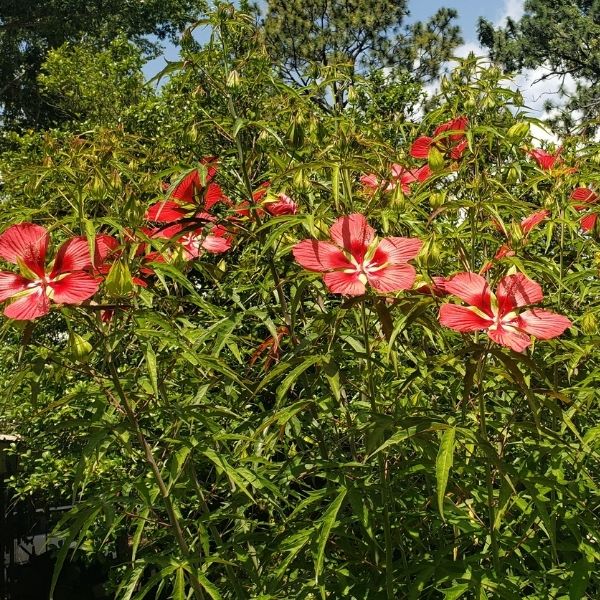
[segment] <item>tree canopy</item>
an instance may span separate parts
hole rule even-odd
[[[412,73],[417,80],[427,81],[437,76],[442,65],[462,41],[459,28],[454,22],[457,14],[453,9],[442,8],[426,22],[406,23],[409,13],[407,0],[268,0],[264,23],[268,47],[274,60],[281,68],[283,75],[289,80],[307,83],[318,76],[327,77],[334,68],[346,73],[351,81],[356,72],[385,67],[393,67]],[[336,103],[344,103],[343,93],[336,87]]]
[[[183,26],[198,15],[206,6],[203,0],[150,0],[142,1],[98,0],[4,0],[0,5],[0,122],[4,127],[35,126],[52,123],[58,116],[52,105],[45,100],[39,89],[37,78],[50,51],[59,47],[66,42],[77,42],[85,40],[102,48],[117,36],[124,35],[140,44],[145,51],[150,52],[157,46],[146,36],[157,36],[159,40],[169,36],[174,39]]]
[[[586,129],[591,132],[595,127],[591,122],[600,116],[600,93],[598,87],[600,79],[600,0],[526,0],[524,4],[524,14],[518,22],[509,18],[505,27],[496,28],[487,20],[479,19],[479,41],[489,49],[491,58],[511,71],[518,71],[524,68],[548,67],[548,72],[543,78],[562,78],[563,83],[566,76],[572,76],[576,82],[576,92],[570,94],[563,89],[567,103],[560,116],[564,124],[569,130],[579,122],[585,122]],[[576,119],[572,113],[576,110],[581,111],[581,119]]]

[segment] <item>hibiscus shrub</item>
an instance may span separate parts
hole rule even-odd
[[[596,219],[598,147],[573,138],[559,147],[539,139],[542,131],[497,70],[467,59],[444,81],[436,106],[418,123],[405,122],[393,148],[354,111],[335,115],[322,106],[330,80],[301,94],[274,79],[259,48],[246,55],[249,21],[221,8],[212,18],[212,43],[182,63],[185,85],[170,84],[165,101],[179,103],[194,85],[209,85],[221,104],[212,112],[195,98],[197,147],[162,151],[164,141],[138,131],[113,133],[108,172],[87,166],[109,135],[101,129],[39,141],[36,156],[5,172],[5,226],[0,236],[0,298],[5,304],[4,339],[20,346],[18,354],[4,359],[10,408],[1,422],[19,433],[28,447],[48,452],[25,455],[14,489],[21,497],[51,490],[45,470],[60,471],[61,487],[51,493],[74,505],[56,529],[64,537],[58,567],[77,549],[112,561],[113,590],[118,598],[503,598],[597,597],[600,592],[598,507],[597,311],[600,292]]]

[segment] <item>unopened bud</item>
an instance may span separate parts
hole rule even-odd
[[[72,358],[76,360],[84,360],[92,352],[93,348],[92,344],[80,335],[76,333],[72,333],[69,335],[68,346],[69,352]]]
[[[518,142],[522,140],[529,132],[529,124],[522,122],[513,125],[509,128],[506,135],[507,139],[514,142]]]
[[[583,315],[581,322],[581,328],[583,333],[587,335],[592,335],[597,333],[598,328],[597,324],[597,320],[595,316],[592,312],[588,312]]]
[[[433,172],[441,170],[444,166],[444,160],[443,156],[439,150],[435,146],[431,146],[428,155],[428,160],[429,166]]]
[[[442,206],[446,199],[446,191],[442,192],[436,192],[432,193],[429,197],[429,202],[432,209],[435,210]]]
[[[113,296],[124,296],[130,294],[134,288],[131,273],[127,264],[117,260],[111,267],[105,281],[105,288],[108,293]]]
[[[227,87],[236,87],[238,86],[240,82],[240,78],[239,73],[237,70],[233,69],[228,75],[226,83]]]
[[[516,183],[520,180],[521,170],[520,165],[514,164],[509,167],[506,177],[507,183],[512,184]]]

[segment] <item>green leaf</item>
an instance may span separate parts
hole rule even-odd
[[[336,521],[338,513],[341,507],[347,492],[346,488],[342,486],[338,495],[325,512],[321,520],[321,529],[318,541],[317,553],[315,563],[315,582],[319,584],[319,578],[322,572],[326,545],[333,527]]]
[[[456,431],[454,427],[450,427],[443,432],[441,439],[438,453],[436,459],[436,466],[437,498],[438,508],[441,516],[444,521],[444,511],[443,507],[446,489],[449,477],[449,473],[453,463],[454,450],[455,444],[455,435]]]
[[[586,597],[586,590],[588,586],[590,575],[594,568],[594,563],[590,562],[587,558],[583,558],[576,562],[573,569],[573,574],[569,586],[569,600],[580,600]]]
[[[118,297],[128,295],[133,292],[134,288],[131,273],[127,264],[119,260],[113,263],[105,280],[105,289],[110,295]]]
[[[155,353],[150,343],[148,343],[146,348],[146,352],[145,356],[148,373],[153,390],[157,399],[159,395],[158,385],[157,364],[156,357]]]

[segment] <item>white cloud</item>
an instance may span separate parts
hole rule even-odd
[[[507,18],[510,18],[514,20],[519,20],[523,16],[524,12],[524,0],[505,0],[502,14],[500,18],[496,21],[495,26],[501,26],[505,24]]]

